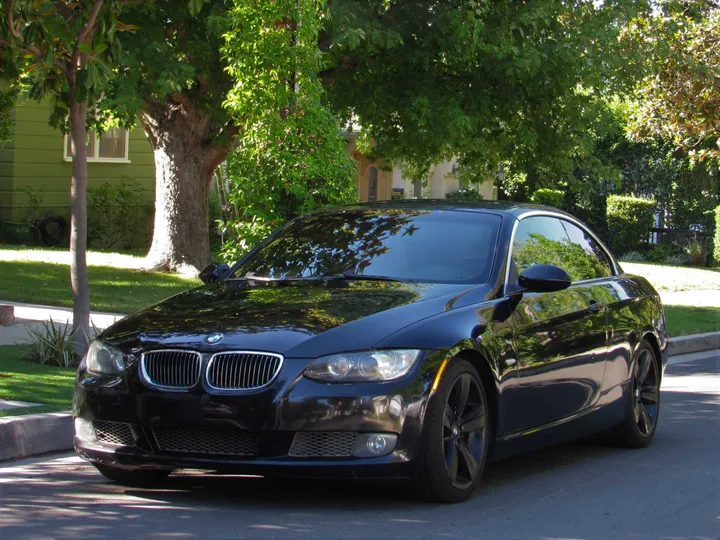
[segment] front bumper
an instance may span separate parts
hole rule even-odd
[[[108,422],[126,426],[132,436],[112,443],[77,434],[73,443],[79,456],[95,463],[127,469],[158,468],[170,469],[187,468],[213,470],[225,473],[271,476],[285,476],[353,478],[407,478],[411,476],[420,447],[423,419],[433,380],[445,355],[439,352],[428,354],[408,376],[399,381],[340,385],[320,383],[301,377],[306,361],[286,360],[281,377],[271,386],[258,393],[232,395],[216,394],[202,386],[186,392],[168,392],[143,386],[135,370],[130,369],[121,377],[101,377],[79,372],[74,395],[74,416],[92,423]],[[392,451],[380,457],[354,457],[350,455],[295,455],[291,452],[296,435],[309,433],[336,434],[360,434],[377,433],[395,436],[397,441]],[[251,456],[193,448],[180,450],[164,447],[157,433],[162,430],[194,431],[217,436],[251,434],[257,442]]]

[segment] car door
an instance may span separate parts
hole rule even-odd
[[[568,289],[554,292],[522,294],[513,313],[515,327],[513,341],[518,363],[518,376],[507,395],[508,417],[510,432],[521,432],[572,416],[596,402],[602,385],[607,351],[607,313],[608,293],[603,284],[613,273],[609,262],[599,258],[588,241],[591,235],[574,223],[553,215],[532,215],[520,220],[513,237],[507,292],[512,293],[520,273],[534,264],[552,264],[561,268],[569,274],[573,282]]]

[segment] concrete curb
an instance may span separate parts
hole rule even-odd
[[[72,415],[68,413],[49,413],[42,414],[6,417],[0,418],[0,461],[17,459],[44,454],[72,450],[73,426]],[[676,356],[705,351],[720,349],[720,331],[710,333],[672,338],[669,345],[669,356]]]
[[[71,413],[48,413],[29,415],[4,417],[0,418],[0,461],[23,458],[27,457],[72,449],[73,429],[73,421]]]
[[[708,333],[686,336],[675,337],[670,339],[669,346],[669,355],[673,356],[705,351],[720,349],[720,332],[712,332]]]

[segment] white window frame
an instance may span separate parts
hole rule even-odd
[[[129,136],[130,130],[126,128],[122,128],[125,133],[125,156],[122,158],[114,158],[88,157],[87,159],[88,163],[122,163],[127,164],[131,163],[129,156]],[[63,160],[66,162],[72,162],[72,156],[67,153],[68,145],[68,135],[66,134],[63,139]],[[94,142],[95,140],[94,153],[95,157],[99,155],[100,143],[100,138],[95,130],[91,130],[91,133],[95,133]]]

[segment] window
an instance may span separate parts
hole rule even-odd
[[[256,252],[235,271],[234,277],[239,278],[249,273],[279,279],[310,279],[322,276],[338,276],[345,272],[437,283],[484,283],[488,281],[495,253],[501,218],[495,215],[471,212],[393,211],[365,209],[359,210],[311,214],[288,225],[275,237]]]
[[[368,196],[368,201],[377,201],[378,181],[378,171],[376,167],[371,167],[369,170]]]
[[[570,222],[563,220],[562,223],[568,235],[570,242],[575,246],[580,247],[585,254],[583,258],[585,265],[584,272],[586,277],[583,279],[591,279],[611,276],[613,274],[612,265],[607,255],[603,249],[587,232]]]
[[[550,264],[561,268],[567,272],[573,281],[580,281],[613,275],[610,262],[598,244],[584,231],[568,221],[548,216],[536,216],[521,220],[517,228],[513,244],[513,259],[519,273],[536,264]]]
[[[88,162],[129,162],[128,155],[129,132],[125,128],[109,128],[98,137],[94,130],[89,133],[87,141]],[[66,134],[64,148],[64,157],[65,161],[72,161],[72,139]]]

